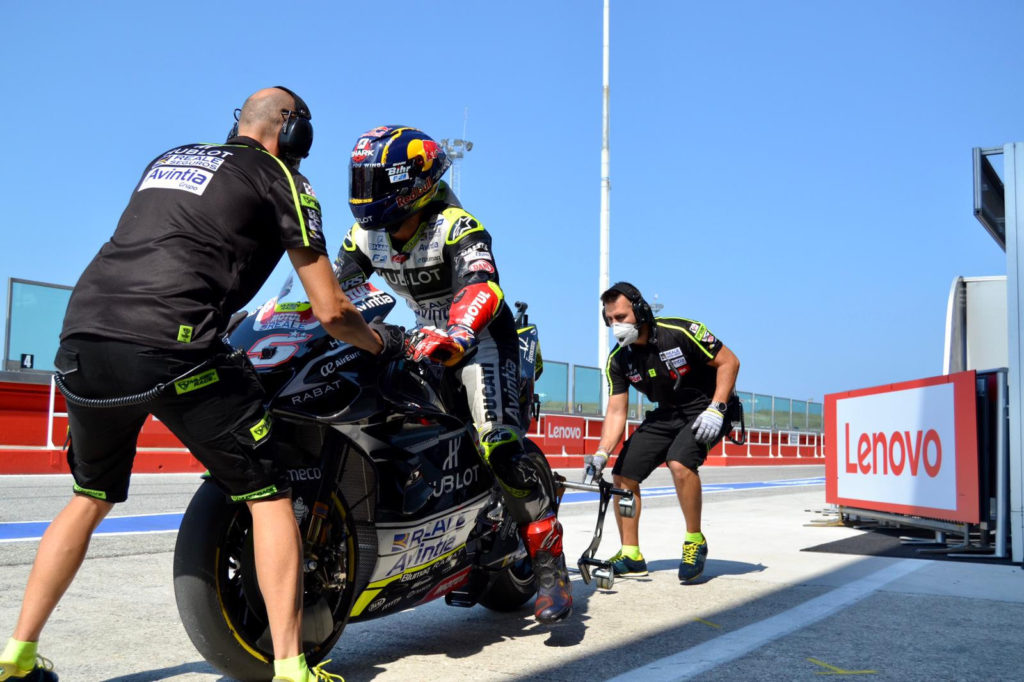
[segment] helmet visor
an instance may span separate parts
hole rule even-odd
[[[382,198],[390,191],[390,180],[385,168],[380,165],[372,166],[352,165],[350,176],[350,200],[362,203],[373,201]]]

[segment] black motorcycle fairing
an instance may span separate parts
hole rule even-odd
[[[374,355],[331,337],[319,323],[308,302],[280,302],[275,297],[239,323],[229,335],[229,344],[245,350],[250,361],[260,375],[262,383],[276,411],[305,418],[315,418],[330,422],[353,422],[368,418],[381,410],[375,391],[365,391],[364,387],[376,385],[374,380],[380,371],[380,361]],[[387,315],[396,304],[393,297],[367,283],[345,292],[367,322]]]
[[[441,420],[448,419],[450,415],[437,389],[440,378],[433,365],[412,362],[403,358],[388,364],[381,376],[378,386],[382,397],[397,413],[421,416],[426,416]]]
[[[328,350],[318,357],[295,369],[293,376],[286,381],[272,401],[274,412],[304,417],[327,423],[350,423],[369,419],[380,413],[383,406],[375,386],[380,366],[379,359],[365,351],[331,339]]]
[[[535,593],[532,567],[493,475],[479,454],[476,432],[458,385],[441,367],[396,359],[383,362],[347,344],[335,341],[315,322],[308,304],[272,302],[246,318],[231,334],[230,343],[247,352],[269,397],[280,442],[287,441],[286,467],[303,544],[305,582],[303,638],[308,661],[321,661],[348,622],[385,615],[450,594],[450,604],[465,606],[477,603],[502,612],[520,609]],[[228,675],[241,679],[267,679],[271,654],[251,553],[251,523],[246,506],[207,491],[195,496],[175,550],[175,588],[179,611],[188,633],[204,657]],[[395,300],[367,284],[349,295],[368,320],[385,315]]]
[[[376,519],[386,522],[405,522],[463,504],[468,500],[490,490],[493,481],[477,449],[474,429],[445,414],[442,423],[424,418],[421,422],[398,417],[384,422],[359,425],[340,425],[334,426],[372,461],[378,481]]]

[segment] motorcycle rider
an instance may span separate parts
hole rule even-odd
[[[192,452],[225,491],[252,511],[255,562],[273,644],[276,681],[293,682],[330,678],[330,673],[306,667],[301,644],[302,604],[301,542],[286,477],[277,462],[277,441],[256,375],[247,360],[228,353],[220,341],[232,313],[253,297],[287,250],[317,317],[331,335],[375,353],[383,343],[337,286],[322,233],[319,201],[297,166],[312,144],[311,114],[302,99],[281,85],[253,93],[236,114],[237,123],[225,144],[188,144],[171,149],[152,160],[136,186],[115,231],[82,274],[70,298],[55,364],[71,392],[96,400],[134,394],[136,401],[110,401],[104,408],[68,401],[70,445],[67,456],[74,481],[74,496],[43,534],[29,578],[15,632],[0,657],[0,681],[57,682],[51,664],[36,653],[40,632],[83,561],[92,533],[115,504],[126,500],[138,433],[150,414],[157,416]]]
[[[440,179],[451,164],[442,147],[420,130],[405,126],[385,125],[371,130],[358,137],[350,158],[350,207],[356,220],[345,239],[335,262],[335,273],[344,290],[359,285],[377,271],[415,312],[418,329],[407,346],[408,356],[417,361],[427,359],[454,368],[455,378],[465,387],[483,456],[503,488],[505,501],[531,556],[538,587],[535,618],[544,624],[562,621],[572,613],[572,596],[562,548],[562,531],[544,481],[551,482],[551,469],[527,455],[522,444],[523,428],[518,402],[518,339],[513,316],[504,300],[487,230],[475,217],[463,209],[448,185]],[[463,363],[464,355],[473,347],[477,351]]]

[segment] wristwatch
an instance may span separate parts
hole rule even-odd
[[[711,401],[708,408],[714,409],[721,413],[724,417],[727,409],[727,405],[725,402],[721,402]]]

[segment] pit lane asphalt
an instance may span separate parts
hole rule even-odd
[[[350,680],[607,680],[818,680],[824,675],[853,674],[875,680],[1024,680],[1024,570],[1016,566],[802,552],[805,548],[860,534],[853,528],[816,524],[830,519],[821,484],[733,490],[729,483],[822,477],[823,467],[704,468],[704,529],[711,549],[704,577],[695,585],[680,585],[676,577],[683,521],[674,495],[644,498],[640,540],[652,574],[646,578],[616,581],[611,590],[599,590],[572,575],[576,612],[570,623],[553,629],[535,624],[530,608],[511,614],[447,607],[441,599],[399,614],[349,626],[331,654],[327,669]],[[64,682],[191,680],[225,680],[197,655],[178,620],[170,577],[174,531],[96,536],[77,579],[42,634],[41,652],[53,660]],[[0,477],[0,523],[41,521],[50,519],[67,501],[71,481],[65,476]],[[116,516],[181,513],[199,482],[197,476],[160,474],[134,477],[129,501],[113,511]],[[36,541],[0,540],[0,637],[13,628]],[[594,501],[563,505],[566,553],[571,567],[592,539],[597,506]],[[599,556],[614,554],[619,542],[610,510]],[[669,486],[668,472],[658,471],[644,488]]]

